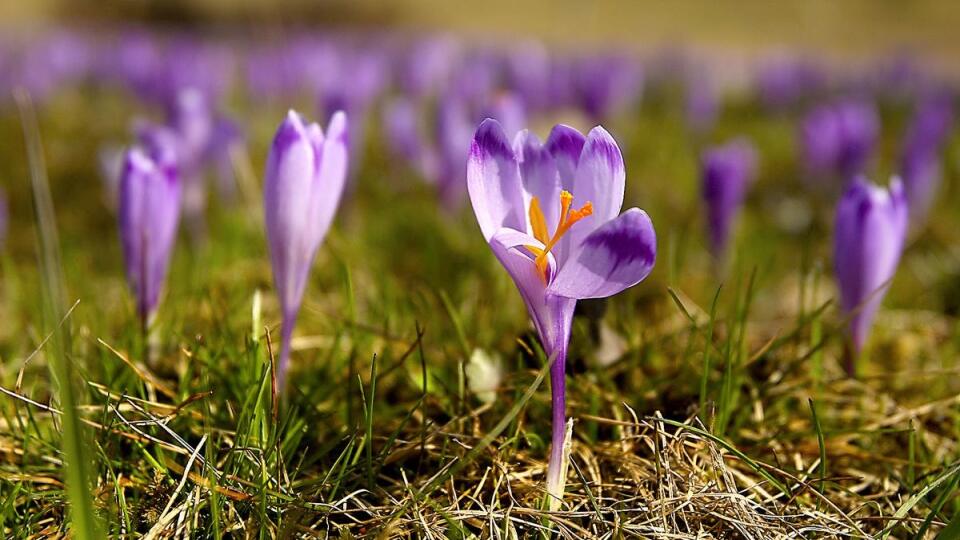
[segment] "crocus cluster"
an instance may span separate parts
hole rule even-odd
[[[298,113],[290,111],[277,130],[267,161],[264,185],[264,205],[266,229],[274,280],[282,314],[281,351],[277,369],[277,384],[280,389],[284,389],[289,361],[292,335],[314,257],[332,222],[344,187],[348,166],[347,135],[347,116],[342,112],[333,113],[325,133],[316,123],[306,124]]]
[[[634,207],[621,214],[625,183],[625,171],[620,149],[608,132],[597,126],[585,137],[570,126],[556,125],[544,144],[530,131],[521,131],[511,143],[498,121],[487,119],[479,126],[471,144],[467,169],[469,196],[484,239],[516,285],[550,362],[553,416],[552,445],[547,474],[547,489],[554,509],[562,498],[566,473],[564,442],[566,435],[565,380],[567,353],[574,310],[578,299],[609,297],[643,280],[652,270],[656,256],[656,240],[653,224],[645,212]]]
[[[845,181],[850,179],[863,172],[871,155],[879,135],[880,122],[875,108],[868,101],[848,99],[815,107],[805,118],[800,129],[800,141],[804,165],[815,175],[838,177]]]
[[[719,260],[724,258],[733,224],[740,210],[748,187],[754,177],[757,159],[755,148],[745,139],[737,139],[724,145],[708,149],[703,154],[701,159],[702,177],[702,193],[707,211],[708,233],[711,250],[715,258]]]
[[[841,299],[841,307],[849,318],[849,330],[853,354],[848,357],[847,371],[851,376],[855,374],[855,360],[865,345],[875,316],[897,267],[903,247],[908,225],[908,208],[903,184],[895,177],[888,188],[873,185],[863,176],[851,182],[838,204],[834,236],[834,263]]]

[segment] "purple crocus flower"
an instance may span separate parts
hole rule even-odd
[[[854,352],[859,353],[866,342],[872,323],[883,297],[896,270],[903,246],[907,229],[908,209],[903,187],[899,179],[894,178],[889,189],[870,184],[864,177],[857,177],[847,189],[838,205],[835,229],[834,262],[843,311],[851,317],[849,330]],[[854,356],[850,355],[847,366],[848,374],[854,375]]]
[[[451,93],[442,96],[438,105],[436,123],[438,190],[439,197],[444,207],[449,210],[454,210],[460,207],[464,199],[464,190],[465,164],[467,160],[473,128],[469,111],[463,100],[457,95]]]
[[[880,123],[876,110],[868,101],[848,100],[837,103],[819,106],[809,113],[802,123],[800,137],[805,164],[813,173],[837,175],[844,179],[852,178],[863,171],[879,135]]]
[[[910,207],[911,221],[918,222],[926,216],[932,204],[940,182],[941,170],[940,156],[943,145],[949,133],[953,119],[952,105],[946,96],[936,96],[923,100],[918,106],[906,136],[902,153],[900,171],[904,184],[906,196]]]
[[[491,97],[484,112],[483,117],[496,119],[503,127],[506,133],[512,135],[520,132],[527,123],[526,108],[524,103],[517,94],[509,92],[500,92]]]
[[[396,97],[384,106],[383,113],[384,134],[391,153],[408,164],[427,181],[435,182],[437,174],[437,162],[435,153],[431,146],[427,144],[421,123],[422,115],[420,109],[415,101],[404,97]]]
[[[283,318],[281,352],[277,373],[279,388],[283,389],[290,352],[291,337],[313,259],[333,220],[343,189],[347,172],[347,117],[342,111],[334,112],[325,134],[316,123],[305,125],[300,115],[291,110],[276,132],[266,165],[264,192],[265,221],[273,274]]]
[[[128,282],[136,297],[137,309],[142,329],[147,329],[156,311],[175,240],[179,220],[181,199],[181,188],[177,170],[173,163],[156,159],[141,149],[135,147],[127,152],[120,180],[118,206],[119,228]]]
[[[611,117],[614,113],[626,110],[640,99],[644,83],[644,74],[640,64],[624,56],[618,55],[601,55],[581,60],[577,67],[578,81],[583,110],[592,120],[599,121]]]
[[[561,501],[565,482],[565,366],[573,314],[577,299],[608,297],[640,282],[651,272],[655,261],[656,242],[653,224],[645,212],[634,207],[620,214],[624,191],[625,173],[621,152],[614,139],[601,127],[594,128],[587,136],[565,125],[555,125],[544,145],[526,130],[517,134],[512,146],[499,123],[488,118],[479,126],[471,145],[467,168],[467,184],[472,205],[484,237],[517,286],[552,365],[551,378],[553,416],[552,445],[547,475],[547,488],[553,508]]]
[[[747,188],[754,176],[756,165],[756,152],[750,142],[744,139],[739,139],[721,146],[706,150],[702,157],[702,192],[706,207],[709,227],[708,232],[713,255],[718,260],[724,257],[733,223],[743,202]]]

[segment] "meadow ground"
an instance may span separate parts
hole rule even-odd
[[[197,240],[182,230],[155,330],[142,336],[125,282],[116,224],[98,179],[96,154],[102,141],[126,139],[127,121],[142,109],[118,92],[67,89],[36,110],[55,218],[36,221],[20,113],[12,105],[0,111],[0,175],[10,194],[12,226],[2,260],[0,298],[0,527],[7,538],[55,537],[64,530],[66,493],[60,441],[61,413],[52,402],[51,361],[61,357],[72,366],[95,509],[104,532],[135,537],[526,538],[696,538],[857,537],[928,538],[960,528],[960,364],[960,265],[957,146],[952,140],[946,157],[944,190],[926,227],[912,235],[855,380],[843,375],[843,318],[836,307],[831,254],[835,186],[811,186],[796,162],[794,117],[761,112],[749,99],[732,99],[707,141],[685,131],[680,102],[668,94],[646,96],[639,112],[606,126],[622,146],[627,167],[627,204],[643,207],[655,222],[659,246],[656,269],[644,283],[606,301],[582,302],[575,319],[568,375],[569,411],[575,422],[566,500],[557,513],[542,509],[551,405],[543,358],[518,293],[485,244],[468,205],[453,215],[439,209],[431,189],[388,158],[375,125],[360,167],[312,272],[294,343],[291,393],[284,402],[271,395],[271,368],[279,322],[262,224],[261,177],[270,137],[288,106],[303,104],[231,102],[249,131],[249,155],[236,156],[241,188],[236,204],[212,200],[204,238]],[[703,143],[750,135],[761,153],[759,180],[751,189],[731,259],[719,271],[705,248],[697,159]],[[502,359],[507,374],[494,402],[486,406],[465,388],[464,365],[476,347]],[[883,105],[884,139],[870,175],[882,180],[895,168],[896,144],[907,113],[895,104]],[[535,126],[543,137],[552,121]]]

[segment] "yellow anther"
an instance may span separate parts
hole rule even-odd
[[[532,197],[529,209],[529,216],[533,235],[536,239],[545,244],[549,239],[546,221],[537,197]]]
[[[578,221],[592,214],[592,203],[588,201],[578,210],[571,210],[573,195],[564,189],[560,195],[560,219],[556,230],[552,236],[548,238],[546,221],[536,197],[531,198],[529,213],[533,236],[545,245],[543,249],[533,246],[526,246],[536,256],[535,261],[536,266],[544,283],[547,281],[548,261],[548,254],[564,234]]]

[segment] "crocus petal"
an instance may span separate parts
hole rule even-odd
[[[313,224],[309,222],[313,186],[317,164],[315,150],[299,115],[291,110],[286,119],[277,131],[267,162],[264,190],[265,219],[275,283],[284,313],[296,310],[302,297],[306,276],[315,247],[310,245]]]
[[[553,157],[558,171],[563,188],[569,191],[573,191],[573,181],[586,139],[579,131],[567,125],[559,124],[552,129],[544,146]]]
[[[544,305],[545,285],[535,265],[534,256],[525,246],[532,246],[539,249],[544,249],[543,243],[527,233],[509,228],[502,228],[495,233],[490,241],[490,245],[495,255],[513,279],[529,309],[534,312],[536,306]],[[552,276],[556,267],[556,262],[551,253],[549,257],[549,265],[548,276]]]
[[[526,229],[526,209],[517,162],[511,146],[499,122],[487,118],[480,125],[471,144],[467,167],[467,186],[473,208],[485,239],[489,241],[498,230],[505,227],[521,230]]]
[[[154,162],[141,150],[136,148],[128,152],[121,177],[118,196],[118,218],[128,280],[137,298],[138,312],[143,322],[147,322],[156,309],[165,279],[179,219],[181,199],[180,183],[175,169],[162,166]]]
[[[859,350],[865,343],[873,320],[898,263],[907,229],[907,203],[901,182],[897,179],[892,182],[889,190],[869,184],[865,179],[860,178],[852,183],[838,205],[836,227],[834,261],[843,310],[853,315],[851,321],[851,336],[855,347]]]
[[[527,130],[520,131],[514,141],[514,149],[518,161],[524,189],[531,197],[537,197],[547,225],[548,231],[551,233],[556,230],[559,220],[560,209],[559,204],[561,188],[556,164],[553,158],[537,137]]]
[[[576,257],[575,250],[591,232],[619,215],[623,200],[625,183],[625,172],[623,160],[619,147],[607,131],[599,126],[588,133],[573,181],[574,206],[578,207],[588,202],[593,206],[592,215],[585,217],[573,227],[568,235],[567,257]]]
[[[346,115],[341,111],[333,115],[328,125],[326,136],[323,140],[321,149],[319,167],[312,194],[311,223],[312,245],[318,246],[326,235],[333,220],[344,188],[348,167],[347,142],[348,136]]]
[[[634,285],[646,278],[654,266],[656,255],[656,237],[652,222],[645,212],[632,207],[617,218],[606,223],[587,236],[564,264],[548,288],[548,292],[560,296],[579,299],[608,297]]]

